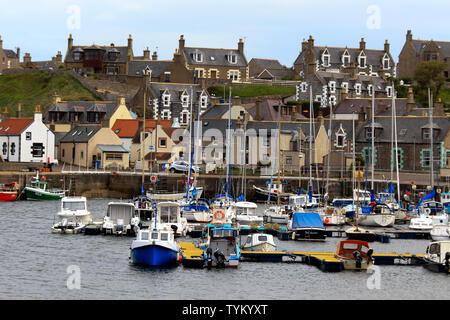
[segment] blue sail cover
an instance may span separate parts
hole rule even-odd
[[[295,213],[293,217],[292,227],[295,228],[324,228],[323,222],[318,213],[312,212],[298,212],[300,213]]]

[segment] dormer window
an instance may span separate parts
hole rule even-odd
[[[191,56],[195,62],[202,62],[203,60],[203,58],[202,53],[196,52],[195,53],[191,53]]]
[[[330,55],[327,49],[323,52],[322,57],[322,65],[325,66],[330,66]]]
[[[344,82],[341,84],[341,88],[345,89],[343,88],[345,88],[347,94],[348,92],[348,83],[347,82]]]
[[[387,88],[386,86],[387,97],[392,97],[392,86],[388,86]]]
[[[163,106],[166,107],[170,106],[170,94],[166,92],[166,94],[165,92],[162,96],[163,103]]]
[[[333,95],[332,94],[329,98],[329,101],[331,105],[336,105],[336,97]]]
[[[232,54],[227,55],[228,62],[232,64],[236,64],[237,62],[237,56],[235,54],[231,53]]]
[[[340,124],[340,128],[338,130],[335,134],[336,137],[335,142],[335,146],[338,148],[343,148],[345,145],[345,140],[346,134],[343,128],[342,129],[342,124]]]
[[[183,93],[181,97],[182,106],[185,108],[188,107],[189,100],[189,96],[185,93]]]
[[[307,92],[308,84],[306,82],[302,82],[300,88],[301,88],[301,92]]]
[[[200,100],[200,106],[203,110],[204,109],[207,107],[207,96],[205,95],[201,95]]]
[[[114,49],[109,52],[108,53],[108,59],[111,61],[115,61],[119,58],[120,52],[116,49]]]
[[[358,58],[358,63],[360,68],[366,68],[366,57],[364,53],[365,52],[361,52],[361,53]]]
[[[373,94],[373,89],[374,91],[373,85],[368,85],[368,92],[369,96],[372,96]]]
[[[344,67],[347,67],[350,63],[350,56],[347,50],[346,50],[343,55],[342,58],[342,62]]]
[[[387,55],[386,53],[383,58],[383,69],[390,69],[390,60],[388,56]]]

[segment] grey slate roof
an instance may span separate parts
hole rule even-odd
[[[110,145],[98,144],[97,146],[100,150],[104,152],[119,153],[127,153],[130,152],[123,147],[124,146],[118,145]]]
[[[432,41],[436,43],[440,50],[442,54],[446,57],[450,57],[450,42],[442,41],[424,40],[420,40],[412,39],[411,43],[417,54],[418,55],[422,52],[425,47]]]
[[[90,49],[102,49],[103,51],[103,62],[106,63],[126,63],[127,61],[128,47],[126,46],[98,46],[92,45],[94,46],[73,46],[66,56],[66,61],[64,62],[80,62],[73,59],[73,53],[74,51],[78,51],[80,52],[85,50],[85,49],[89,50]],[[118,59],[113,61],[109,59],[108,54],[109,52],[116,51],[116,49],[119,53]]]
[[[241,55],[237,49],[223,49],[207,48],[185,47],[183,50],[184,55],[188,64],[195,65],[221,66],[234,67],[247,67],[247,62],[245,56]],[[196,53],[201,53],[203,58],[201,63],[193,59],[192,55]],[[232,54],[236,55],[236,63],[230,63],[227,58],[227,56]]]
[[[60,143],[67,142],[73,142],[84,143],[89,141],[101,128],[102,127],[96,126],[77,126],[67,133],[60,141]]]
[[[372,107],[372,98],[351,98],[341,100],[333,112],[335,114],[346,114],[359,113],[362,107],[364,112],[368,112]],[[377,115],[390,115],[392,106],[392,98],[375,98],[375,110],[388,109],[383,112],[379,113],[376,112]],[[396,111],[397,115],[404,114],[405,110],[406,110],[407,100],[406,98],[396,98],[395,103]]]
[[[117,102],[105,101],[64,101],[53,105],[48,109],[43,118],[44,123],[50,123],[50,112],[62,112],[66,113],[62,119],[54,122],[57,123],[70,123],[69,116],[69,112],[80,112],[79,120],[80,124],[87,123],[91,123],[87,121],[87,112],[105,112],[105,119],[109,119],[113,115],[116,110],[118,106]]]
[[[151,77],[158,77],[167,70],[169,66],[173,63],[172,61],[156,60],[137,60],[129,62],[129,67],[128,76],[136,76],[140,77],[144,75],[144,71],[147,67],[151,72]]]
[[[5,54],[8,58],[18,58],[17,53],[12,50],[7,49],[3,49],[3,50]]]

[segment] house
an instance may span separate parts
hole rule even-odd
[[[129,168],[129,151],[123,147],[123,143],[119,137],[108,127],[90,126],[76,126],[65,135],[60,141],[60,160],[67,165],[86,168],[102,168],[100,169],[117,168],[125,169]]]
[[[10,162],[36,162],[53,163],[55,160],[55,137],[52,131],[48,129],[42,121],[42,114],[40,111],[40,106],[36,106],[34,118],[9,118],[3,119],[0,123],[0,135],[1,157]],[[18,113],[21,112],[19,107]]]
[[[183,35],[181,35],[179,41],[178,53],[181,54],[181,57],[188,69],[194,72],[194,79],[207,79],[209,84],[217,80],[221,80],[227,82],[245,82],[249,80],[249,76],[248,63],[244,53],[244,43],[242,39],[239,40],[237,49],[206,48],[200,47],[189,47],[185,46],[185,39]]]
[[[285,77],[293,77],[294,75],[293,70],[283,65],[281,65],[279,61],[275,59],[268,59],[252,58],[248,64],[249,70],[249,74],[250,78],[256,79],[271,80],[281,80]]]
[[[139,133],[140,127],[139,122],[142,120],[134,119],[117,119],[112,127],[112,131],[120,138],[123,143],[123,147],[128,151],[130,155],[131,160],[132,144],[133,138]]]
[[[62,101],[61,98],[55,95],[53,98],[53,103],[47,111],[44,117],[44,123],[55,132],[67,132],[72,129],[74,123],[81,125],[88,125],[105,126],[109,128],[112,128],[117,119],[133,119],[133,117],[125,103],[125,97],[119,95],[116,102],[110,101]]]
[[[36,61],[32,61],[32,59],[30,53],[25,53],[23,57],[23,61],[22,65],[24,68],[31,69],[53,70],[55,70],[59,68],[64,65],[63,61],[62,60],[62,55],[60,51],[58,51],[56,56],[51,59],[52,60]]]
[[[20,66],[20,48],[18,48],[14,51],[9,49],[3,48],[3,41],[1,37],[0,35],[0,74],[2,74],[4,69],[17,68]]]
[[[314,101],[320,101],[322,106],[337,105],[342,98],[343,91],[349,97],[371,97],[374,92],[377,97],[390,97],[393,89],[386,79],[392,76],[396,77],[396,70],[395,63],[390,53],[390,45],[386,39],[383,50],[367,49],[365,39],[361,39],[359,48],[316,46],[311,35],[308,41],[303,40],[302,49],[294,63],[294,71],[304,79],[297,87],[297,100],[309,101],[311,89]]]
[[[445,77],[449,79],[450,63],[450,42],[446,41],[426,40],[422,40],[414,39],[411,30],[408,30],[406,36],[406,40],[399,55],[398,68],[398,78],[413,78],[416,66],[421,62],[434,60],[446,62],[447,66],[444,72]]]

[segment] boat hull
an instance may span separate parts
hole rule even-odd
[[[145,246],[131,249],[131,259],[134,264],[145,266],[152,266],[152,267],[173,265],[177,263],[177,259],[178,253],[171,249],[157,245],[150,244]]]
[[[59,193],[54,193],[48,192],[33,188],[25,187],[25,195],[27,200],[59,200],[63,198],[65,194],[63,191]]]
[[[269,197],[269,191],[263,190],[259,188],[255,187],[254,186],[255,193],[255,197],[258,202],[265,202],[269,199],[270,202],[277,202],[279,197],[280,199],[280,203],[284,203],[282,204],[288,203],[289,198],[289,194],[284,194],[270,193],[270,200]]]
[[[0,192],[0,201],[14,201],[16,200],[18,196],[18,192],[14,191],[8,192],[10,191],[3,191],[5,192]]]
[[[347,238],[350,240],[357,240],[369,242],[372,242],[376,241],[376,236],[374,233],[370,232],[360,232],[346,231]]]
[[[326,233],[325,229],[308,228],[304,228],[302,229],[297,229],[293,230],[292,237],[295,240],[316,241],[325,241],[326,239]]]
[[[384,227],[390,227],[394,226],[395,220],[395,215],[391,214],[361,214],[358,218],[358,224],[361,225],[365,226]]]
[[[186,197],[186,192],[181,192],[177,193],[147,193],[147,197],[155,201],[175,201],[180,200]],[[203,192],[203,187],[196,187],[197,193],[196,198],[200,198]],[[192,197],[192,191],[189,191],[189,196]]]
[[[427,260],[427,262],[424,266],[427,270],[440,273],[441,272],[445,273],[449,273],[450,271],[449,267],[448,267],[443,264],[441,264],[433,262],[428,262]]]

